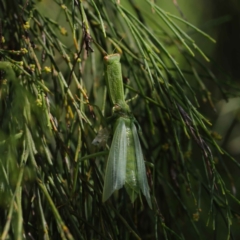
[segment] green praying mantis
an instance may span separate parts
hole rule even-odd
[[[114,126],[114,133],[108,158],[104,182],[102,201],[104,202],[112,195],[114,191],[118,190],[124,186],[132,202],[134,202],[140,192],[145,196],[150,208],[152,208],[152,205],[149,191],[150,191],[147,179],[145,165],[141,146],[135,124],[135,120],[125,99],[122,78],[120,59],[120,54],[112,54],[104,57],[105,69],[105,76],[110,100],[113,106],[113,114],[116,120]]]

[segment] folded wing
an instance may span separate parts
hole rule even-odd
[[[113,138],[111,146],[107,163],[106,172],[104,181],[103,196],[102,201],[105,202],[111,195],[114,191],[120,189],[125,184],[126,174],[127,149],[127,139],[126,128],[124,120],[125,119],[119,118],[116,123],[116,127]]]
[[[136,159],[137,163],[138,179],[139,186],[148,203],[149,207],[152,208],[152,205],[149,191],[149,187],[147,179],[145,165],[144,161],[141,147],[138,135],[137,130],[134,123],[132,123],[132,131],[134,140]]]

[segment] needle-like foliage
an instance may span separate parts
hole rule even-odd
[[[107,0],[67,1],[1,0],[0,5],[0,177],[0,239],[77,239],[214,239],[233,239],[239,232],[235,225],[239,219],[239,200],[235,187],[236,176],[231,175],[227,167],[228,163],[234,166],[238,174],[240,164],[217,144],[217,135],[211,132],[211,121],[206,118],[201,110],[203,98],[209,111],[214,111],[214,103],[208,86],[213,85],[218,88],[222,98],[227,99],[230,94],[235,94],[231,81],[216,78],[208,66],[209,59],[199,47],[193,38],[193,33],[200,34],[214,43],[212,38],[183,18],[167,12],[154,0],[135,1]],[[149,208],[144,197],[136,199],[133,205],[124,189],[119,190],[106,203],[102,203],[103,182],[107,158],[112,137],[98,136],[99,148],[91,143],[99,130],[113,127],[111,120],[111,106],[103,74],[104,68],[103,57],[114,52],[120,53],[126,99],[132,99],[128,103],[140,127],[139,131],[151,194],[153,209]],[[186,66],[183,70],[177,59],[183,60]]]

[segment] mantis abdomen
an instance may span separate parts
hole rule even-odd
[[[125,122],[127,134],[127,157],[126,170],[126,174],[125,187],[129,195],[132,202],[134,201],[139,193],[139,188],[137,172],[137,164],[135,151],[133,134],[132,131],[131,125],[134,124],[130,119],[126,119]]]
[[[119,117],[116,122],[114,135],[109,154],[106,171],[104,183],[103,196],[103,202],[107,200],[114,191],[119,189],[124,186],[133,203],[136,198],[141,190],[143,194],[146,198],[149,205],[151,208],[151,201],[149,192],[149,188],[146,175],[146,171],[142,152],[136,128],[134,122],[133,118],[125,116],[127,117]]]

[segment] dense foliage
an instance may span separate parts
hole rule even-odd
[[[235,96],[238,91],[230,77],[225,79],[216,77],[210,70],[209,59],[199,47],[193,37],[199,34],[215,44],[212,38],[191,24],[181,14],[177,16],[165,11],[159,3],[150,0],[140,1],[105,1],[101,0],[76,1],[66,1],[2,0],[0,4],[0,148],[0,229],[1,239],[211,239],[233,239],[239,234],[238,223],[240,217],[238,185],[235,181],[239,173],[239,162],[217,144],[221,136],[211,130],[211,122],[205,115],[206,109],[210,112],[215,112],[215,102],[219,99],[227,100],[229,96]],[[112,111],[104,77],[103,57],[114,52],[120,52],[126,99],[132,99],[128,103],[142,131],[141,143],[147,171],[153,209],[149,208],[144,197],[137,198],[133,205],[124,189],[119,190],[106,203],[102,203],[103,182],[107,158],[112,135],[97,147],[91,143],[100,130],[113,127],[110,116]],[[212,100],[210,86],[219,89],[218,99]]]

